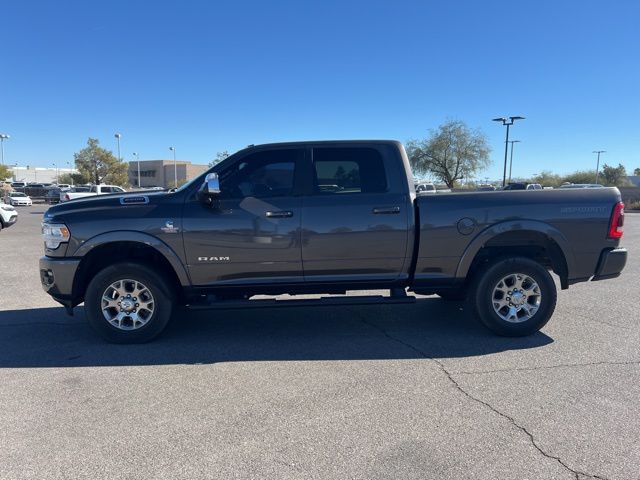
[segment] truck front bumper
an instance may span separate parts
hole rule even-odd
[[[40,258],[39,265],[41,282],[43,289],[57,301],[66,307],[72,307],[78,304],[74,301],[73,294],[73,285],[76,272],[80,263],[80,259],[64,258],[53,258],[44,256]]]
[[[611,250],[605,250],[601,253],[599,261],[592,281],[609,279],[618,277],[626,265],[627,255],[627,250],[624,248],[616,248]]]

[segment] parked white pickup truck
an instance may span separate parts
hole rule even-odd
[[[80,198],[114,193],[123,193],[126,191],[121,187],[113,185],[95,185],[90,187],[88,192],[67,191],[60,193],[60,201],[63,202]]]

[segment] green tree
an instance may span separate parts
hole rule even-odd
[[[59,176],[58,183],[63,184],[73,184],[75,185],[89,183],[90,180],[87,177],[80,173],[64,173]]]
[[[8,184],[7,183],[3,183],[1,184],[0,185],[0,203],[2,203],[10,192],[12,191],[12,187]]]
[[[640,168],[635,168],[634,171],[634,176],[640,176]]]
[[[563,179],[560,175],[552,173],[551,171],[542,171],[541,173],[533,177],[529,183],[538,183],[544,186],[558,187],[562,183]]]
[[[217,152],[216,156],[213,160],[209,162],[209,167],[212,167],[216,165],[224,160],[228,157],[230,156],[230,155],[227,150],[225,150],[221,152]]]
[[[430,174],[446,184],[449,188],[453,188],[456,182],[461,179],[475,176],[477,172],[486,169],[490,164],[489,156],[490,150],[486,137],[481,131],[469,128],[464,122],[456,120],[449,120],[435,129],[430,130],[427,138],[423,140],[410,140],[407,144],[407,153],[413,170],[419,175]]]
[[[11,170],[5,165],[0,165],[0,180],[6,180],[11,178],[13,174]]]
[[[627,175],[625,167],[621,163],[616,167],[610,166],[604,163],[602,170],[602,177],[606,185],[613,186],[624,186],[627,182]]]
[[[127,164],[116,158],[111,151],[105,149],[99,146],[99,140],[90,137],[87,142],[87,147],[74,154],[76,167],[81,175],[88,180],[97,184],[104,183],[125,186],[128,184]]]
[[[584,184],[593,183],[595,180],[595,172],[590,170],[582,170],[580,171],[576,171],[561,178],[563,183],[567,182],[570,183]]]

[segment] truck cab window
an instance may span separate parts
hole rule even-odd
[[[290,150],[274,150],[259,152],[249,155],[220,174],[220,181],[221,197],[226,198],[244,198],[249,197],[264,198],[280,196],[287,196],[293,193],[295,167],[297,159],[304,155],[302,150],[288,149]]]
[[[314,189],[316,194],[376,193],[381,193],[387,191],[387,182],[382,157],[378,151],[372,148],[315,148],[313,152],[314,174]]]

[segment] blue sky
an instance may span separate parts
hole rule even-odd
[[[489,120],[495,116],[520,115],[528,118],[515,126],[511,139],[519,139],[514,157],[514,176],[534,174],[544,169],[567,172],[580,168],[596,168],[593,150],[604,149],[603,162],[640,168],[640,1],[423,1],[407,2],[291,1],[168,2],[106,1],[4,1],[0,19],[0,131],[13,137],[5,143],[6,163],[25,165],[64,165],[91,135],[115,151],[114,132],[122,133],[122,155],[127,160],[135,150],[145,159],[170,158],[169,146],[175,145],[179,158],[206,164],[220,149],[234,151],[250,143],[311,139],[388,138],[403,140],[419,137],[448,118],[460,119],[486,132],[492,147],[492,167],[480,176],[501,177],[505,128]]]

